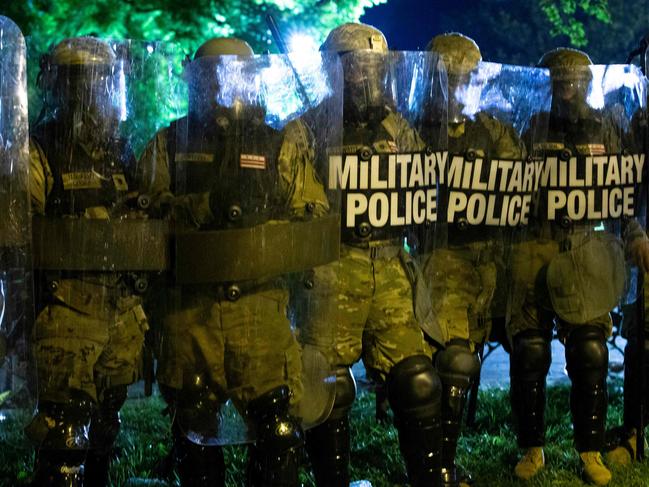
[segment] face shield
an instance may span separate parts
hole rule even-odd
[[[390,88],[387,73],[386,63],[387,59],[385,54],[378,53],[371,51],[352,51],[341,56],[344,80],[344,107],[343,111],[345,120],[358,123],[376,124],[381,122],[385,116],[388,103]]]
[[[552,112],[555,116],[571,120],[577,119],[587,105],[587,100],[592,78],[590,68],[586,66],[563,68],[560,70],[555,70],[552,74]]]
[[[466,103],[466,99],[468,95],[471,81],[471,72],[457,73],[448,72],[448,122],[452,124],[458,124],[464,122],[466,118],[465,111]]]
[[[57,66],[56,71],[56,79],[53,92],[53,102],[59,117],[70,123],[74,137],[83,139],[100,140],[116,137],[119,123],[125,109],[125,85],[123,73],[112,66],[100,65],[75,65],[73,66]]]
[[[197,58],[186,67],[186,78],[189,89],[189,114],[204,123],[216,122],[221,124],[224,118],[230,120],[263,122],[265,114],[263,101],[260,97],[260,86],[262,81],[260,77],[261,57],[244,57],[228,55]]]

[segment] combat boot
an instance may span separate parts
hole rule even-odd
[[[514,472],[518,478],[525,481],[529,480],[538,473],[545,467],[545,461],[543,447],[529,447],[526,451],[515,467]]]
[[[584,481],[595,485],[602,486],[607,485],[610,481],[612,477],[611,473],[603,463],[602,458],[600,453],[596,451],[591,451],[587,452],[583,452],[579,454],[582,468],[582,477]]]
[[[620,437],[616,446],[605,455],[607,463],[622,466],[627,466],[637,459],[637,439],[636,430],[634,429],[624,437]],[[647,444],[645,440],[645,449],[647,449]]]

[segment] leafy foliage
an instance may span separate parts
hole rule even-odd
[[[608,5],[608,0],[540,0],[540,7],[552,25],[550,32],[551,36],[566,35],[569,39],[572,46],[579,47],[583,47],[587,45],[588,41],[586,37],[586,27],[581,19],[584,16],[595,20],[605,24],[611,24],[611,16]]]
[[[34,36],[38,45],[71,36],[91,34],[106,38],[122,39],[127,38],[178,42],[190,53],[206,39],[216,36],[236,36],[247,40],[258,53],[275,49],[265,22],[265,14],[272,14],[281,27],[290,25],[291,29],[308,33],[320,42],[330,29],[343,22],[359,20],[365,9],[384,0],[346,0],[342,1],[302,0],[195,0],[190,2],[183,0],[62,0],[54,2],[48,0],[10,1],[0,11],[14,20],[21,28],[25,35]]]

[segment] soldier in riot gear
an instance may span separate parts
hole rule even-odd
[[[550,343],[556,321],[560,340],[565,344],[567,369],[572,385],[570,403],[577,451],[580,457],[584,480],[597,485],[605,485],[611,480],[611,473],[602,462],[600,451],[603,447],[607,406],[606,378],[608,367],[608,352],[606,341],[612,326],[609,312],[619,302],[624,282],[623,239],[627,251],[637,263],[646,259],[647,239],[640,225],[633,219],[603,221],[606,231],[593,230],[601,220],[571,220],[567,214],[553,220],[548,217],[548,198],[541,188],[536,211],[537,217],[529,229],[529,236],[514,248],[512,264],[513,291],[508,334],[512,347],[510,359],[511,401],[517,424],[519,445],[526,452],[515,468],[516,476],[527,481],[544,467],[544,439],[545,380],[551,361]],[[541,153],[567,161],[595,155],[620,153],[623,147],[620,130],[604,112],[588,105],[587,98],[592,80],[591,61],[587,54],[577,50],[562,48],[545,53],[538,65],[549,69],[553,84],[552,111],[532,121],[531,127],[547,117],[548,134],[546,140],[530,148],[536,154]]]
[[[443,231],[438,229],[433,242],[425,243],[422,250],[425,257],[424,273],[431,276],[432,304],[437,320],[448,329],[449,336],[445,348],[434,354],[434,362],[442,383],[442,482],[445,487],[463,485],[470,480],[456,470],[455,459],[458,439],[468,391],[480,372],[479,349],[489,336],[490,318],[489,311],[496,288],[497,263],[503,260],[502,249],[503,231],[497,228],[469,227],[460,223],[449,223]],[[477,158],[521,160],[525,152],[522,142],[514,129],[485,112],[466,113],[464,93],[481,60],[480,50],[473,40],[459,33],[449,33],[436,36],[429,42],[427,49],[437,53],[446,66],[448,78],[448,154],[459,155],[473,152]],[[431,112],[424,121],[423,138],[427,140],[438,133],[439,118]]]
[[[253,239],[288,220],[303,220],[327,213],[329,205],[322,185],[315,176],[307,131],[299,120],[288,123],[280,132],[265,123],[265,112],[254,86],[247,92],[245,83],[254,83],[265,56],[255,57],[248,43],[234,38],[217,38],[206,41],[186,64],[184,75],[189,88],[189,114],[159,132],[143,152],[141,168],[155,167],[157,172],[143,176],[148,183],[153,211],[169,212],[178,233],[193,238],[197,245],[176,246],[176,284],[167,300],[158,373],[160,388],[173,413],[173,452],[182,486],[224,485],[224,457],[217,439],[226,433],[220,432],[219,411],[230,398],[257,436],[250,450],[247,486],[297,486],[300,454],[304,431],[292,408],[300,399],[302,389],[300,348],[287,318],[288,292],[283,269],[261,278],[224,278],[219,269],[198,283],[180,275],[196,274],[200,269],[182,269],[190,253],[200,253],[208,243],[200,238],[215,234],[219,240],[212,253],[229,252],[235,261],[230,267],[235,274],[247,265],[244,261],[261,262],[255,254],[282,261],[282,256],[301,250],[295,247],[275,248],[273,242]]]
[[[414,486],[439,485],[439,380],[428,357],[429,351],[413,309],[414,292],[407,269],[410,260],[403,248],[404,228],[374,227],[365,219],[352,226],[343,224],[342,233],[341,259],[337,264],[340,284],[343,288],[325,305],[336,309],[336,322],[315,323],[313,329],[334,328],[335,344],[330,361],[336,368],[336,394],[332,412],[325,422],[307,432],[307,447],[318,486],[347,486],[349,482],[350,440],[349,413],[356,395],[356,387],[350,368],[352,364],[362,358],[369,375],[387,388],[387,397],[395,415],[395,421],[410,483]],[[387,42],[382,33],[372,26],[349,22],[333,29],[321,46],[321,51],[338,52],[343,68],[343,154],[359,154],[360,159],[369,159],[372,154],[386,154],[421,150],[425,147],[416,132],[396,110],[390,99],[386,82],[390,66]],[[315,290],[326,285],[334,271],[328,266],[315,269]],[[330,314],[316,312],[313,319],[324,321]]]
[[[38,369],[38,411],[26,431],[37,447],[34,485],[58,486],[107,485],[112,449],[120,427],[119,411],[126,398],[128,385],[136,380],[144,334],[148,327],[139,296],[135,295],[126,272],[110,271],[117,262],[89,245],[68,250],[72,240],[85,242],[91,235],[67,233],[70,228],[91,228],[93,223],[109,225],[123,218],[132,219],[145,216],[128,203],[133,198],[135,157],[117,131],[122,90],[118,79],[120,72],[113,47],[102,41],[88,36],[63,40],[43,57],[39,81],[47,97],[43,112],[32,134],[31,147],[30,187],[35,229],[34,240],[41,249],[35,256],[35,267],[40,268],[38,314],[33,331],[33,346]],[[100,248],[112,249],[112,243],[101,242]],[[51,230],[38,233],[36,223]],[[65,259],[71,266],[56,266]],[[42,262],[55,262],[49,267]],[[135,247],[126,251],[136,253]]]

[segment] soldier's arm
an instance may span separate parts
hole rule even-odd
[[[524,142],[512,127],[503,123],[495,118],[481,113],[483,122],[495,144],[495,149],[497,157],[504,159],[521,160],[526,157],[527,153]]]
[[[210,207],[209,192],[174,196],[171,190],[171,174],[167,143],[169,132],[168,128],[159,131],[153,139],[148,143],[139,160],[136,177],[141,188],[140,192],[147,195],[151,198],[151,209],[153,213],[164,214],[171,212],[173,217],[178,220],[182,220],[194,226],[198,227],[212,220],[213,216]]]
[[[30,139],[29,150],[30,156],[29,188],[31,199],[31,207],[33,213],[43,215],[45,214],[45,208],[47,199],[52,189],[54,182],[53,176],[47,159],[42,149],[35,140]]]
[[[285,195],[289,211],[291,216],[301,218],[309,215],[320,216],[329,212],[329,204],[323,184],[317,174],[315,167],[315,150],[311,135],[302,121],[297,120],[290,123],[285,127],[281,146],[278,157],[278,167],[280,191]]]
[[[645,231],[635,217],[624,221],[623,237],[626,254],[628,259],[632,260],[636,265],[646,273],[649,272],[649,239]]]
[[[401,115],[392,112],[382,123],[387,132],[394,138],[400,152],[416,152],[424,149],[426,145],[417,132]]]
[[[148,195],[152,202],[152,206],[156,207],[167,202],[172,195],[170,188],[170,176],[167,146],[167,139],[168,129],[164,129],[157,132],[153,139],[149,141],[142,154],[137,165],[136,176],[136,180],[140,189],[139,193]]]

